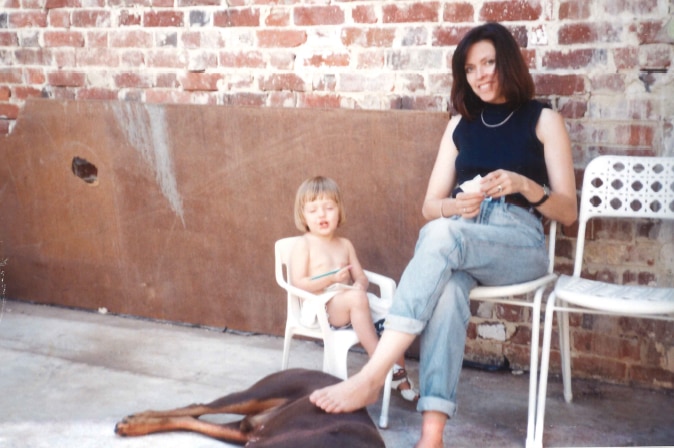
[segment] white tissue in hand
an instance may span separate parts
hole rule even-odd
[[[472,179],[464,182],[459,186],[463,192],[469,193],[473,193],[480,192],[480,181],[483,177],[479,174]]]

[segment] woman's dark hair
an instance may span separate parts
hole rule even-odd
[[[451,92],[451,103],[458,113],[469,119],[475,119],[484,106],[484,102],[474,93],[467,80],[465,69],[467,54],[471,46],[480,41],[487,40],[494,45],[496,58],[495,69],[501,91],[510,107],[514,109],[522,105],[534,97],[535,89],[534,83],[518,44],[510,32],[502,24],[491,22],[472,28],[462,39],[457,46],[452,59],[452,68],[453,82]]]

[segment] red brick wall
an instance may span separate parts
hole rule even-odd
[[[488,19],[506,23],[521,44],[535,78],[538,94],[566,117],[572,140],[579,183],[586,161],[602,153],[674,156],[673,117],[674,80],[671,65],[674,37],[671,5],[668,0],[555,0],[375,1],[155,0],[0,0],[0,134],[10,134],[26,98],[113,99],[128,101],[311,108],[447,110],[451,75],[449,69],[453,48],[467,29]],[[577,375],[596,375],[616,381],[674,388],[674,332],[671,325],[633,320],[578,318],[573,329]],[[670,285],[674,282],[674,231],[671,225],[650,222],[637,226],[599,222],[589,228],[587,274],[626,283]],[[527,316],[503,307],[477,310],[467,356],[480,361],[507,356],[514,365],[526,366]],[[571,271],[575,229],[563,229],[558,244],[558,269],[563,272]],[[496,322],[504,327],[505,341],[478,337],[477,327]]]

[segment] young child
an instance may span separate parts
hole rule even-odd
[[[352,243],[347,239],[336,235],[336,230],[345,220],[345,211],[340,192],[336,182],[329,178],[318,176],[303,181],[297,192],[295,202],[295,223],[298,229],[306,233],[293,248],[290,264],[291,283],[295,286],[316,294],[333,293],[333,297],[327,302],[326,309],[330,325],[334,328],[353,328],[366,352],[371,356],[378,342],[378,338],[372,318],[367,290],[369,282],[361,266]],[[393,387],[400,391],[403,398],[409,401],[415,401],[418,397],[404,369],[404,357],[400,358],[394,369]]]

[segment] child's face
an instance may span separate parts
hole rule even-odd
[[[334,200],[324,197],[320,197],[315,200],[306,203],[303,209],[304,217],[310,232],[314,234],[328,236],[334,233],[339,224],[339,208],[337,204]]]

